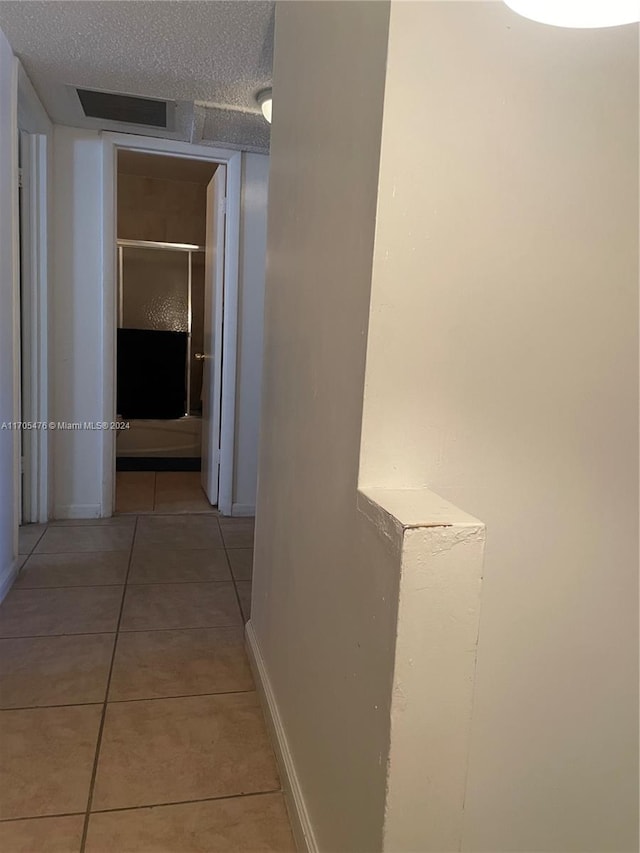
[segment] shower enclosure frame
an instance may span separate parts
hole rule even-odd
[[[138,248],[188,253],[187,302],[187,318],[188,330],[186,364],[186,394],[185,417],[191,416],[191,394],[192,350],[192,284],[193,254],[199,252],[205,252],[205,247],[194,244],[177,243],[154,241],[132,240],[117,238],[116,242],[118,257],[118,292],[117,315],[117,327],[122,329],[124,318],[124,269],[123,248]]]
[[[103,210],[102,227],[103,265],[102,341],[98,343],[102,351],[103,377],[101,417],[104,422],[114,422],[116,413],[117,250],[116,241],[116,200],[117,154],[119,150],[128,150],[217,163],[226,166],[226,202],[224,239],[223,326],[221,377],[221,419],[219,441],[219,470],[218,509],[222,515],[232,515],[233,498],[237,354],[242,152],[235,150],[156,137],[106,132],[102,134],[103,150]],[[116,460],[115,429],[98,432],[100,447],[99,461],[101,486],[100,517],[111,517],[115,507],[115,466]]]

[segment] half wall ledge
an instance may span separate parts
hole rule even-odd
[[[389,489],[373,487],[362,487],[358,489],[357,502],[358,510],[382,533],[392,538],[402,537],[404,530],[419,528],[458,527],[484,530],[484,523],[470,515],[426,488],[418,489]]]
[[[457,851],[461,849],[465,792],[468,762],[478,639],[485,528],[483,523],[426,489],[397,489],[361,488],[357,500],[359,512],[376,531],[380,557],[399,577],[394,667],[391,690],[390,733],[382,851],[392,853]]]

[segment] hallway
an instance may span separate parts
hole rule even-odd
[[[249,617],[253,534],[253,519],[227,519],[213,514],[123,515],[102,521],[55,522],[20,529],[25,562],[11,592],[0,608],[0,699],[3,717],[0,732],[0,847],[9,852],[102,853],[195,853],[199,851],[294,851],[294,847],[274,760],[244,649],[243,622]]]

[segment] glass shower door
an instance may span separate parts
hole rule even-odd
[[[190,332],[189,277],[189,252],[160,248],[122,246],[119,327],[163,331]]]
[[[190,252],[157,244],[131,245],[124,243],[119,246],[118,369],[119,408],[127,408],[139,418],[177,418],[189,414],[190,398],[191,328],[191,273]]]

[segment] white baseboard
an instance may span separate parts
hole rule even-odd
[[[78,504],[73,505],[62,505],[54,508],[53,519],[57,520],[86,519],[96,519],[101,517],[101,504],[88,504],[84,505]]]
[[[234,503],[232,506],[232,517],[254,517],[256,507],[253,505]]]
[[[288,744],[286,734],[279,712],[274,695],[251,621],[246,624],[246,646],[251,667],[256,682],[257,690],[264,712],[279,768],[287,807],[297,848],[300,853],[318,853],[318,847]]]
[[[11,588],[18,574],[19,570],[26,558],[26,555],[18,555],[13,561],[6,575],[0,579],[0,603],[3,601]]]

